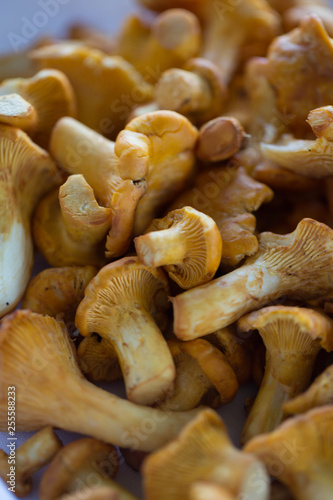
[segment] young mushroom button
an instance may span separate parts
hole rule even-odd
[[[238,326],[242,332],[258,329],[266,347],[266,362],[264,376],[258,393],[242,432],[242,441],[247,442],[251,437],[275,429],[281,421],[283,416],[283,403],[300,393],[307,387],[310,381],[315,360],[321,347],[328,351],[333,351],[333,320],[323,313],[305,308],[282,306],[271,306],[251,313],[241,318],[238,322]]]
[[[279,235],[267,232],[260,235],[259,240],[259,251],[253,256],[248,258],[243,265],[231,272],[206,284],[187,291],[177,296],[172,299],[174,311],[174,331],[178,338],[185,340],[196,338],[215,331],[234,322],[247,313],[264,306],[268,303],[284,296],[300,300],[321,296],[333,289],[333,230],[324,224],[311,219],[302,219],[292,233],[285,235]]]
[[[171,212],[162,219],[155,219],[148,228],[146,234],[138,237],[134,241],[138,257],[146,266],[157,267],[162,265],[169,275],[181,288],[188,289],[205,283],[213,278],[220,264],[222,249],[222,239],[217,226],[213,219],[191,207],[186,207]]]
[[[157,399],[164,399],[173,386],[175,375],[174,363],[166,342],[154,319],[157,314],[167,310],[168,306],[167,296],[168,292],[168,285],[166,276],[160,268],[156,269],[148,267],[142,264],[137,257],[126,257],[102,268],[86,289],[84,298],[78,308],[76,316],[76,325],[82,335],[86,337],[95,332],[112,344],[118,356],[125,382],[128,399],[134,402],[147,405],[151,404]]]

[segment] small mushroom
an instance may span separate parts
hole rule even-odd
[[[35,145],[24,132],[16,128],[5,125],[0,125],[0,200],[1,267],[0,274],[0,317],[14,309],[22,297],[29,280],[33,262],[33,249],[30,224],[33,212],[40,198],[60,182],[60,177],[55,165],[46,151]]]
[[[176,370],[176,375],[173,392],[167,398],[164,402],[158,403],[158,407],[164,410],[173,410],[182,411],[191,409],[196,407],[201,403],[216,408],[233,400],[238,390],[238,382],[235,374],[227,359],[222,352],[205,339],[196,339],[192,341],[186,342],[175,340],[169,340],[168,345],[171,353],[174,359]]]
[[[78,493],[87,488],[94,489],[98,487],[107,486],[114,492],[119,494],[119,500],[135,500],[135,497],[125,490],[112,479],[115,475],[117,471],[119,463],[119,457],[116,449],[113,445],[91,438],[82,438],[63,447],[55,456],[42,477],[39,487],[39,496],[40,500],[58,500],[64,493]]]
[[[326,225],[310,219],[303,219],[292,233],[285,235],[279,235],[267,232],[260,235],[259,240],[259,251],[253,256],[248,258],[243,265],[231,272],[206,284],[183,293],[172,299],[175,317],[174,322],[174,331],[177,337],[183,340],[189,340],[211,333],[232,323],[247,313],[269,304],[282,297],[301,300],[321,296],[332,290],[333,285],[332,276],[330,272],[333,256],[333,231]]]
[[[171,202],[184,188],[187,184],[194,171],[195,163],[195,155],[194,151],[198,135],[197,129],[191,124],[187,118],[173,111],[156,111],[133,119],[118,136],[117,141],[116,152],[119,156],[123,153],[125,160],[128,149],[126,138],[128,134],[143,135],[149,143],[149,161],[148,172],[145,178],[147,185],[147,192],[138,205],[135,216],[134,231],[135,235],[143,234],[153,219],[159,216],[161,209]],[[129,163],[122,170],[123,179],[133,178],[132,169],[136,166]]]
[[[50,150],[53,156],[69,174],[81,174],[93,191],[90,196],[93,211],[102,224],[101,228],[97,230],[97,244],[106,237],[106,257],[115,258],[125,253],[130,243],[137,206],[146,191],[145,179],[148,175],[150,159],[150,144],[148,138],[142,134],[124,130],[118,137],[116,142],[110,141],[77,121],[70,118],[63,118],[57,124],[53,131],[50,146]],[[69,215],[64,222],[69,226],[70,237],[76,236],[72,226],[76,223],[75,218],[77,218],[80,226],[85,217],[85,203],[86,193],[89,188],[82,188],[82,208],[78,210],[76,193],[69,200],[66,191],[60,199],[62,205],[71,203],[68,208]],[[78,246],[82,245],[83,240],[87,240],[87,235],[83,233],[80,237]],[[98,206],[96,201],[103,207],[109,210],[104,213]],[[40,247],[45,241],[44,236],[40,241]],[[45,244],[45,253],[49,251]],[[78,211],[80,216],[75,216]],[[93,227],[88,230],[91,233]]]
[[[166,342],[154,319],[154,315],[168,308],[167,300],[168,286],[167,280],[162,270],[148,267],[141,263],[137,257],[125,257],[102,268],[86,289],[85,297],[79,306],[76,316],[76,325],[82,335],[86,337],[95,332],[112,344],[117,354],[124,378],[128,399],[136,403],[150,405],[157,399],[164,399],[167,393],[172,389],[175,372],[174,364]]]
[[[90,264],[99,267],[105,263],[104,251],[106,235],[110,227],[112,214],[111,209],[98,205],[93,191],[82,175],[71,175],[61,187],[52,191],[41,200],[36,209],[33,220],[33,234],[36,245],[50,265],[57,267],[66,266],[86,266]]]
[[[149,101],[152,96],[152,88],[135,69],[132,65],[119,56],[109,56],[98,50],[91,49],[85,46],[66,42],[50,45],[35,50],[29,55],[41,68],[52,68],[60,70],[66,75],[74,90],[77,100],[77,117],[80,122],[108,137],[115,138],[120,130],[124,127],[127,118],[133,106]]]
[[[131,447],[143,451],[151,451],[162,445],[177,435],[180,429],[198,413],[197,409],[186,412],[165,412],[131,403],[97,387],[85,380],[77,365],[73,348],[64,324],[52,318],[28,311],[18,310],[2,320],[0,332],[0,353],[2,361],[0,369],[0,431],[8,431],[7,412],[7,394],[9,385],[16,387],[16,431],[28,431],[37,430],[49,425],[72,432],[78,432],[115,445]]]
[[[243,167],[220,167],[213,169],[207,169],[196,177],[195,186],[185,191],[174,201],[169,210],[178,209],[188,205],[211,217],[216,223],[220,231],[223,243],[222,254],[222,263],[229,266],[236,266],[245,256],[254,254],[258,249],[258,240],[254,233],[256,224],[256,220],[252,212],[258,209],[262,203],[270,201],[273,197],[273,193],[270,188],[256,181],[248,175]]]
[[[219,117],[209,121],[203,125],[199,131],[199,135],[196,152],[197,157],[204,162],[216,162],[226,160],[235,154],[241,147],[245,134],[244,130],[240,122],[236,118],[224,116],[219,116]]]
[[[271,306],[253,312],[241,318],[238,322],[238,326],[243,333],[252,330],[258,330],[264,342],[266,349],[266,360],[264,376],[258,393],[242,432],[242,442],[246,442],[254,436],[262,433],[269,432],[279,425],[283,417],[283,404],[306,389],[310,381],[316,357],[321,347],[328,351],[333,350],[333,320],[324,314],[310,309],[285,306]]]
[[[290,400],[285,402],[283,406],[283,410],[285,414],[296,414],[303,413],[313,408],[329,404],[333,404],[333,365],[330,365],[315,379],[307,390]]]
[[[22,300],[22,308],[31,310],[38,313],[55,317],[61,315],[65,323],[73,322],[75,317],[75,313],[78,306],[84,296],[84,291],[87,285],[90,281],[97,273],[97,269],[92,266],[79,267],[73,266],[74,267],[52,268],[43,270],[32,279],[29,284]]]
[[[326,500],[331,498],[333,485],[332,466],[333,413],[332,404],[308,412],[302,415],[287,420],[274,431],[254,438],[245,446],[244,451],[255,454],[266,466],[269,474],[285,484],[290,490],[294,496],[295,500],[309,500],[315,498],[319,500]]]
[[[226,96],[226,88],[222,81],[218,68],[208,60],[200,58],[196,58],[188,61],[182,69],[172,68],[166,71],[162,74],[155,87],[154,95],[160,109],[164,109],[176,111],[188,117],[193,122],[197,124],[203,124],[221,114]]]
[[[66,76],[60,71],[50,69],[46,69],[37,73],[33,78],[22,78],[10,79],[3,81],[0,85],[0,95],[2,97],[14,94],[18,95],[31,105],[33,112],[30,116],[30,120],[26,117],[24,126],[24,130],[26,130],[36,143],[47,149],[51,132],[54,126],[59,119],[64,116],[75,116],[76,112],[76,106],[74,92]],[[11,120],[11,115],[3,116],[0,106],[0,122],[6,123],[10,125],[17,126],[17,120],[15,116]],[[17,98],[16,100],[17,105],[19,105]]]
[[[88,379],[93,382],[102,381],[106,381],[110,382],[122,378],[122,374],[117,354],[114,348],[107,340],[102,338],[97,334],[92,334],[91,336],[83,339],[77,349],[77,356],[78,364],[81,370]]]
[[[213,410],[208,409],[201,412],[189,425],[185,426],[177,438],[166,446],[148,456],[143,465],[143,474],[145,498],[149,500],[190,500],[191,488],[199,481],[207,481],[223,487],[232,495],[238,498],[248,498],[259,500],[263,499],[267,500],[269,491],[269,480],[266,474],[264,466],[250,454],[245,453],[235,448],[229,438],[224,423]]]
[[[159,15],[149,24],[145,23],[137,16],[130,16],[123,27],[118,40],[118,54],[128,61],[149,81],[153,84],[157,81],[161,73],[170,68],[182,67],[186,61],[198,55],[201,47],[201,30],[199,22],[196,16],[187,10],[175,8],[177,9],[170,9]]]
[[[31,476],[50,462],[54,456],[63,445],[57,436],[53,431],[52,427],[46,427],[28,439],[16,449],[14,455],[11,452],[8,456],[4,451],[0,450],[0,476],[6,483],[13,470],[15,474],[15,495],[20,498],[29,495],[32,489],[32,483]],[[8,441],[9,451],[13,448]],[[15,439],[11,442],[15,444]]]
[[[215,274],[220,264],[222,251],[222,239],[216,224],[212,218],[190,207],[186,207],[171,212],[162,219],[155,219],[148,228],[145,234],[134,239],[136,251],[139,258],[146,266],[153,267],[163,266],[169,277],[177,283],[181,288],[188,289],[210,281]]]

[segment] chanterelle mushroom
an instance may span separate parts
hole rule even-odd
[[[309,384],[316,356],[321,347],[329,351],[333,351],[333,320],[324,314],[310,309],[284,306],[271,306],[253,312],[241,318],[238,322],[238,327],[243,331],[258,330],[266,347],[266,362],[263,380],[242,432],[242,441],[246,442],[255,435],[271,431],[277,427],[283,418],[283,404],[291,398],[302,392]]]
[[[104,486],[109,486],[114,492],[118,492],[119,496],[119,500],[135,500],[135,497],[125,490],[112,479],[117,471],[119,463],[119,457],[116,448],[110,444],[90,438],[82,438],[67,445],[58,452],[45,472],[41,480],[39,488],[39,496],[40,500],[58,500],[61,495],[72,492],[72,493],[79,492],[87,487],[93,488]]]
[[[180,429],[197,414],[199,410],[192,410],[188,412],[170,412],[166,413],[161,410],[139,406],[100,389],[85,380],[76,363],[73,347],[63,323],[51,318],[27,311],[17,311],[2,320],[0,332],[0,351],[2,362],[0,369],[0,431],[8,430],[7,413],[7,398],[8,386],[16,386],[16,431],[38,430],[47,424],[74,432],[79,432],[116,445],[130,447],[145,451],[151,451],[176,436]]]
[[[14,309],[24,292],[30,276],[33,260],[33,251],[30,227],[30,220],[33,212],[40,198],[50,189],[57,185],[60,181],[60,177],[53,162],[46,151],[35,145],[23,131],[6,125],[0,125],[0,225],[1,247],[0,288],[0,317]]]
[[[152,88],[134,68],[134,67],[122,58],[117,56],[109,56],[100,51],[91,49],[87,47],[64,42],[64,43],[46,46],[33,51],[30,56],[43,68],[53,68],[62,71],[68,78],[73,87],[77,100],[77,116],[79,121],[104,135],[114,138],[123,127],[132,108],[137,104],[141,104],[151,99]]]
[[[188,425],[184,427],[178,438],[159,450],[147,457],[143,465],[144,490],[146,500],[190,500],[190,487],[198,481],[208,481],[224,487],[232,494],[238,498],[259,499],[268,499],[269,481],[263,465],[251,455],[240,451],[232,445],[223,422],[213,410],[205,410]]]
[[[102,268],[86,289],[84,299],[79,306],[76,315],[76,325],[82,336],[88,336],[95,332],[112,344],[118,356],[125,382],[128,399],[134,402],[144,404],[151,404],[157,399],[164,399],[166,395],[172,388],[173,381],[175,377],[175,369],[172,357],[162,334],[153,318],[159,313],[168,309],[167,301],[168,285],[167,280],[162,270],[148,267],[141,263],[137,257],[125,257]]]
[[[90,281],[97,273],[97,269],[91,266],[80,267],[76,266],[70,267],[44,269],[30,281],[22,300],[22,309],[28,309],[38,313],[55,317],[61,314],[65,323],[74,321],[76,310],[84,295],[84,291],[87,285]]]
[[[208,162],[214,162],[226,160],[236,153],[240,149],[245,133],[243,128],[239,121],[236,118],[224,116],[220,116],[212,120],[211,120],[203,125],[199,131],[199,136],[196,150],[196,154],[201,161]]]
[[[24,128],[35,141],[43,147],[47,148],[51,132],[56,122],[63,116],[75,116],[76,112],[76,106],[74,92],[67,78],[61,71],[47,69],[39,72],[33,77],[28,79],[20,78],[5,80],[0,85],[0,96],[5,96],[9,94],[17,94],[30,104],[33,109],[30,120],[26,123]],[[17,123],[11,121],[10,116],[4,116],[0,109],[0,121],[15,126]]]
[[[245,314],[264,306],[273,301],[284,296],[298,299],[315,298],[333,289],[333,279],[331,270],[333,259],[333,230],[324,224],[311,219],[303,219],[292,233],[285,235],[279,235],[267,232],[260,235],[259,240],[259,251],[253,256],[248,258],[242,266],[231,272],[206,284],[183,293],[172,299],[175,314],[174,329],[175,333],[179,339],[188,340],[207,334],[232,323]]]
[[[101,206],[112,212],[108,217],[106,213],[104,218],[95,210],[103,223],[98,231],[97,238],[105,238],[109,228],[106,242],[107,256],[115,258],[125,253],[130,243],[136,209],[139,202],[146,191],[145,177],[149,174],[150,148],[148,138],[142,134],[123,131],[118,137],[116,142],[110,141],[77,121],[70,118],[63,118],[58,122],[53,131],[50,146],[50,150],[53,156],[69,174],[82,174],[85,180],[93,191],[93,195]],[[61,207],[64,214],[68,211],[69,215],[64,221],[69,228],[70,235],[75,238],[72,226],[77,218],[81,228],[85,218],[85,190],[82,194],[81,208],[77,207],[77,196],[72,192],[60,194]],[[83,233],[78,240],[78,247],[86,245],[87,236]],[[44,253],[49,252],[47,245],[43,244],[46,238],[38,238],[39,246],[45,248]],[[71,200],[67,195],[72,193]],[[93,228],[89,228],[89,236]],[[81,218],[77,215],[82,213]],[[70,201],[74,206],[69,205]]]
[[[193,123],[202,124],[220,115],[222,111],[226,95],[226,88],[222,81],[218,68],[208,60],[200,58],[196,58],[188,61],[182,69],[173,68],[166,71],[162,74],[155,87],[155,97],[160,109],[166,109],[176,111],[190,118]]]
[[[258,241],[255,234],[256,219],[251,212],[257,210],[262,203],[270,201],[273,196],[272,190],[266,186],[256,181],[248,175],[243,167],[231,168],[220,167],[207,170],[198,175],[194,187],[181,193],[171,206],[171,210],[186,206],[190,206],[210,216],[216,223],[220,231],[223,243],[222,256],[222,264],[236,266],[246,255],[253,255],[258,249]]]
[[[15,479],[13,487],[15,490],[15,495],[21,498],[26,496],[31,492],[32,486],[31,476],[50,462],[54,456],[63,445],[51,427],[46,427],[38,432],[28,439],[15,450],[15,445],[9,446],[9,453],[8,455],[0,449],[0,476],[5,482],[9,481],[10,472],[14,470]],[[15,443],[14,439],[11,443]]]
[[[113,346],[109,343],[107,339],[104,339],[97,334],[92,334],[91,336],[83,339],[77,349],[77,358],[79,367],[86,377],[91,381],[108,381],[110,382],[123,377],[119,363],[117,354]]]
[[[331,404],[308,412],[302,415],[287,420],[274,431],[254,438],[245,446],[244,450],[255,455],[265,463],[269,474],[288,486],[294,496],[295,500],[327,500],[332,497],[333,481],[332,470],[333,450],[332,446],[333,434],[333,408]]]
[[[231,402],[236,395],[238,388],[238,382],[235,374],[227,359],[222,352],[205,339],[197,339],[187,342],[172,339],[168,341],[168,345],[175,362],[176,374],[174,389],[164,402],[157,404],[161,409],[182,411],[194,408],[202,402],[208,406],[217,408],[223,404]]]
[[[119,146],[115,151],[119,156],[123,153],[125,160],[128,147],[126,139],[128,134],[143,135],[149,142],[149,161],[148,172],[145,178],[147,185],[147,192],[138,205],[136,212],[134,227],[134,235],[140,235],[145,231],[153,219],[158,216],[160,211],[166,204],[171,202],[184,188],[194,170],[195,158],[194,150],[198,136],[198,130],[191,124],[187,118],[175,112],[165,110],[148,113],[132,120],[119,135],[117,139]],[[122,169],[123,179],[132,178],[132,171],[135,166],[128,163],[127,170]]]
[[[293,399],[284,403],[283,408],[284,413],[289,414],[296,414],[305,412],[312,408],[329,404],[333,404],[333,365],[330,365],[315,379],[307,390]]]
[[[195,15],[187,10],[179,9],[171,9],[166,12],[158,16],[148,25],[144,23],[136,16],[130,16],[123,27],[118,40],[118,53],[132,64],[145,78],[145,80],[155,83],[161,73],[169,68],[182,67],[187,60],[197,56],[201,47],[201,30],[199,22]]]
[[[261,144],[261,148],[264,158],[274,161],[279,166],[298,174],[316,179],[320,179],[332,176],[333,172],[333,134],[332,130],[333,114],[333,106],[330,105],[311,110],[307,120],[317,138],[316,140],[307,140],[297,139],[287,136],[281,143],[273,144]]]
[[[220,264],[222,251],[222,239],[217,226],[212,218],[190,207],[186,207],[171,212],[162,219],[155,219],[148,228],[146,234],[138,237],[134,240],[136,251],[139,258],[146,266],[156,267],[163,266],[171,278],[181,287],[185,289],[192,288],[211,280],[216,272]]]

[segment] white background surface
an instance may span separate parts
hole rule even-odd
[[[98,27],[110,33],[118,31],[125,15],[135,8],[134,1],[122,0],[49,0],[56,4],[57,13],[53,15],[41,15],[45,10],[40,5],[48,0],[8,0],[0,0],[0,52],[8,52],[15,48],[23,50],[37,41],[39,37],[47,34],[56,35],[61,35],[72,22],[80,22]],[[249,394],[249,388],[242,388],[233,404],[225,406],[220,412],[230,431],[231,437],[236,444],[245,418],[244,407],[245,394]],[[116,480],[131,491],[140,497],[140,486],[139,475],[126,466],[122,466],[116,476]],[[0,500],[17,498],[8,493],[6,486],[0,480]],[[73,440],[76,436],[65,432],[59,432],[60,437],[64,444]],[[122,383],[112,385],[112,391],[124,396]],[[0,436],[0,447],[5,449],[8,435],[3,432]],[[18,440],[17,446],[31,435],[30,433],[17,434]],[[13,48],[11,42],[13,35],[18,37],[20,43]],[[38,498],[36,486],[33,493],[26,499],[34,500]],[[34,484],[37,485],[41,472],[34,477]],[[252,396],[255,390],[251,387]],[[44,24],[37,28],[37,24]]]

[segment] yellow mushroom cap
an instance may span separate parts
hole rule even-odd
[[[195,287],[212,279],[220,264],[222,249],[222,239],[216,224],[212,218],[190,207],[186,207],[171,212],[162,219],[155,219],[148,228],[146,234],[135,239],[135,245],[138,256],[143,263],[151,267],[163,266],[171,278],[180,286],[186,289]]]

